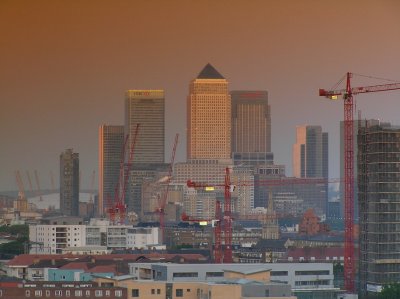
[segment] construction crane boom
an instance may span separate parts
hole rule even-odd
[[[332,99],[337,99],[339,95],[343,96],[344,104],[344,193],[345,211],[344,215],[345,223],[345,246],[344,269],[345,288],[348,292],[353,293],[355,292],[355,272],[354,249],[354,235],[353,231],[354,219],[354,138],[354,107],[353,96],[359,94],[373,92],[387,91],[400,89],[400,83],[395,83],[352,88],[351,83],[352,73],[348,72],[346,75],[346,89],[332,90],[319,89],[319,95]]]
[[[355,95],[363,93],[367,93],[385,91],[395,90],[400,89],[400,83],[394,83],[390,84],[374,85],[362,87],[355,87],[351,88],[351,95]],[[332,99],[337,99],[337,96],[349,94],[348,90],[344,89],[336,90],[331,90],[319,89],[319,96],[323,96]]]
[[[15,173],[16,177],[16,181],[18,186],[19,192],[19,197],[24,199],[26,198],[25,194],[25,190],[21,175],[19,170],[18,169]]]

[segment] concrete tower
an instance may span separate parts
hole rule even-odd
[[[140,124],[139,134],[135,148],[133,163],[164,163],[165,147],[165,105],[164,90],[129,90],[126,92],[125,107],[125,134],[130,134],[130,139],[132,138],[137,124]],[[130,148],[128,145],[128,154]],[[129,146],[131,143],[129,139]]]
[[[400,281],[400,188],[399,184],[400,176],[400,128],[382,123],[378,125],[365,125],[359,128],[358,143],[358,176],[359,224],[360,229],[359,240],[360,251],[359,262],[360,294],[362,298],[380,298],[379,293],[384,285]]]
[[[107,207],[107,198],[109,197],[113,200],[115,189],[119,180],[120,164],[122,158],[124,141],[124,126],[120,125],[101,125],[99,128],[99,195],[97,207],[97,214],[101,216],[105,214],[105,210]]]
[[[270,107],[268,104],[268,95],[267,91],[231,91],[232,103],[232,145],[233,159],[239,164],[243,163],[256,164],[264,163],[273,164],[273,155],[271,152],[271,118]]]
[[[207,64],[197,77],[190,83],[189,92],[187,99],[187,124],[188,128],[187,143],[187,155],[188,159],[215,159],[222,160],[231,158],[231,97],[228,91],[228,82],[211,64]]]
[[[293,177],[304,178],[327,177],[328,173],[328,133],[322,131],[321,126],[302,125],[296,127],[296,142],[293,146]]]
[[[72,149],[67,149],[65,152],[61,153],[60,158],[60,210],[62,214],[70,216],[79,216],[79,153],[74,153]]]

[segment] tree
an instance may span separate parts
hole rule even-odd
[[[379,295],[378,299],[396,299],[400,298],[400,283],[393,283],[384,286],[383,289]]]

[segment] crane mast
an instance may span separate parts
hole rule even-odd
[[[387,91],[400,89],[400,83],[383,84],[367,86],[351,87],[351,78],[354,76],[349,71],[346,75],[346,89],[332,90],[319,89],[319,95],[334,100],[338,99],[338,96],[343,96],[344,104],[344,197],[345,209],[344,213],[345,225],[345,246],[344,269],[345,288],[348,292],[355,293],[355,273],[354,246],[354,233],[353,229],[354,223],[354,104],[353,97],[358,94],[374,92]]]

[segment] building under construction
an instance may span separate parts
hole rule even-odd
[[[383,285],[400,281],[400,151],[400,127],[394,127],[389,124],[381,124],[371,126],[367,123],[366,127],[359,127],[358,140],[358,179],[359,195],[360,253],[359,262],[360,294],[362,298],[378,298],[379,293],[382,289]]]

